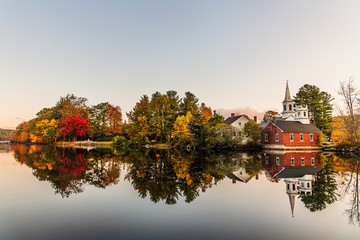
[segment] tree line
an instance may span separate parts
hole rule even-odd
[[[233,147],[238,145],[246,132],[242,133],[235,128],[222,123],[225,118],[215,113],[204,103],[199,103],[199,99],[192,92],[186,92],[184,97],[180,98],[176,91],[168,91],[164,94],[156,92],[150,97],[143,95],[131,111],[127,113],[128,122],[123,121],[120,107],[106,102],[90,106],[87,99],[70,94],[63,97],[51,108],[45,108],[38,112],[35,118],[18,125],[12,138],[12,142],[29,143],[50,144],[62,141],[73,141],[90,138],[94,140],[110,140],[119,135],[126,139],[126,144],[136,145],[157,144],[175,145],[180,147],[203,148]],[[256,129],[259,136],[260,126],[250,124],[247,128],[249,134]]]
[[[5,129],[0,129],[0,141],[8,141],[10,140],[12,136],[14,131],[13,130]]]
[[[121,134],[123,125],[121,109],[119,106],[113,105],[107,102],[101,103],[90,107],[86,98],[76,96],[72,94],[69,94],[64,97],[60,97],[60,99],[52,108],[44,108],[36,114],[36,118],[29,120],[18,125],[12,138],[12,142],[29,143],[35,143],[50,144],[59,141],[74,141],[80,138],[89,138],[98,139],[102,137]]]

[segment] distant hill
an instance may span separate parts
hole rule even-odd
[[[5,141],[10,140],[14,132],[14,130],[5,129],[1,129],[0,127],[0,141]]]

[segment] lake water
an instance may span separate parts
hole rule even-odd
[[[35,239],[223,239],[229,238],[244,239],[360,239],[360,220],[358,175],[359,169],[359,159],[355,157],[312,152],[236,152],[225,154],[214,154],[203,152],[194,153],[160,150],[141,150],[129,152],[125,149],[79,149],[16,145],[0,145],[0,239],[8,240]]]

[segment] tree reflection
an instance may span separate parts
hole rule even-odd
[[[345,210],[345,212],[348,216],[349,224],[356,224],[360,226],[360,211],[359,202],[360,204],[359,197],[359,175],[360,157],[356,155],[350,154],[352,155],[346,154],[348,155],[340,155],[336,156],[336,160],[337,164],[341,167],[342,171],[342,180],[340,184],[342,185],[341,195],[343,199],[349,197],[350,202],[349,204],[350,208]]]
[[[311,212],[320,211],[326,208],[327,204],[333,204],[337,199],[338,195],[336,194],[337,186],[335,178],[335,174],[333,171],[333,166],[334,164],[332,156],[327,156],[322,154],[320,155],[321,161],[323,165],[323,169],[315,175],[315,180],[313,184],[312,193],[311,195],[300,195],[301,200],[304,204],[306,208],[308,208]]]
[[[115,155],[96,152],[90,152],[81,149],[63,148],[55,148],[46,146],[30,145],[32,146],[22,145],[13,145],[12,148],[15,159],[22,164],[25,164],[33,169],[33,175],[41,181],[48,181],[55,190],[55,194],[59,194],[63,197],[68,197],[72,194],[75,194],[83,192],[86,184],[94,185],[98,187],[104,188],[109,185],[118,183],[120,175],[120,162]]]
[[[129,152],[127,149],[98,149],[87,151],[82,149],[64,148],[57,148],[41,146],[12,145],[15,160],[32,168],[34,175],[41,181],[46,181],[50,182],[56,193],[64,197],[83,192],[86,185],[92,185],[99,188],[105,188],[111,185],[116,185],[120,179],[121,168],[127,166],[127,172],[124,178],[129,182],[142,198],[148,197],[155,203],[162,201],[170,205],[176,204],[182,196],[187,203],[194,201],[201,193],[214,186],[228,174],[234,171],[240,165],[234,162],[240,162],[247,171],[255,175],[260,171],[260,161],[252,161],[257,155],[253,155],[241,153],[219,154],[204,152],[193,152],[193,153],[177,151],[146,149],[136,149]]]

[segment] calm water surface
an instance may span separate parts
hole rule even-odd
[[[124,149],[78,149],[15,145],[0,145],[0,239],[142,239],[223,239],[227,238],[250,239],[360,239],[360,221],[358,174],[359,170],[359,159],[355,156],[341,156],[312,152],[271,152],[215,154],[200,152],[191,153],[185,152],[150,150],[128,151]]]

